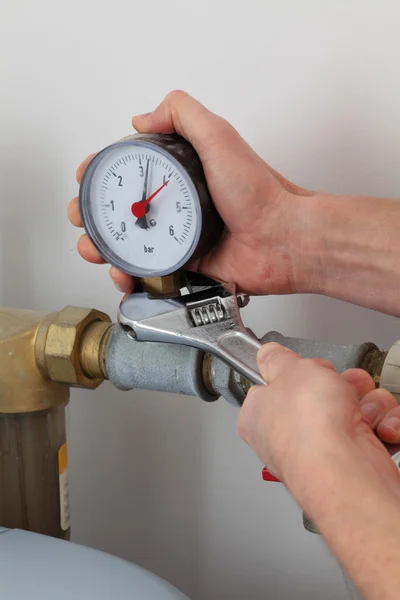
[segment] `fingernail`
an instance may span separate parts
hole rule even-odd
[[[261,364],[265,362],[271,355],[275,353],[281,349],[280,345],[274,342],[273,342],[263,345],[258,352],[257,358],[258,364]]]
[[[400,418],[396,417],[387,417],[389,418],[383,420],[382,424],[383,424],[388,428],[392,430],[397,433],[399,433],[400,431]]]
[[[378,416],[379,412],[377,406],[373,403],[364,403],[366,404],[361,404],[360,409],[363,417],[370,425],[374,424]]]
[[[135,118],[144,119],[148,117],[153,113],[149,112],[148,113],[138,114],[140,115],[136,115],[132,118]]]

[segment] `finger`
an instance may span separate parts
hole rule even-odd
[[[77,246],[79,254],[86,260],[89,262],[97,264],[104,264],[106,261],[102,258],[92,242],[87,235],[82,235],[78,241],[78,245]]]
[[[375,390],[375,384],[371,376],[367,372],[362,369],[353,368],[346,371],[341,374],[341,378],[345,380],[349,383],[353,385],[357,390],[359,398],[363,398],[369,392]]]
[[[164,100],[153,112],[133,117],[132,123],[136,130],[140,132],[166,133],[177,132],[191,142],[200,154],[206,145],[210,145],[212,139],[222,139],[229,144],[229,140],[240,136],[233,127],[223,119],[210,111],[204,106],[184,91],[177,90],[168,94]]]
[[[360,410],[364,420],[368,422],[372,429],[375,429],[381,421],[387,414],[392,409],[397,405],[396,401],[393,396],[388,390],[382,389],[375,389],[375,390],[368,392],[362,399],[360,403]]]
[[[112,265],[109,272],[112,280],[116,288],[121,292],[125,294],[131,293],[133,291],[134,283],[133,278],[129,275],[120,271],[113,266]]]
[[[384,417],[378,425],[377,430],[377,434],[380,439],[384,442],[393,444],[394,443],[400,443],[400,406],[397,405],[396,407],[391,409]]]
[[[263,345],[259,351],[257,357],[258,366],[261,374],[265,381],[270,384],[285,370],[295,366],[295,364],[301,360],[301,357],[290,350],[274,342]]]
[[[80,184],[85,171],[87,167],[91,161],[96,155],[98,153],[94,153],[90,155],[81,163],[76,172],[76,179],[78,183],[79,184]]]
[[[83,226],[79,208],[79,202],[78,197],[76,197],[69,203],[67,211],[69,221],[75,226],[77,227],[81,227]]]

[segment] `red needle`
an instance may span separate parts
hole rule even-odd
[[[169,179],[162,185],[152,194],[144,201],[140,202],[136,202],[132,204],[131,210],[133,214],[137,218],[143,218],[146,214],[146,207],[158,194],[169,182]]]

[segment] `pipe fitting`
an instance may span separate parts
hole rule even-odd
[[[376,346],[371,345],[371,347],[364,357],[359,367],[368,372],[374,380],[376,387],[379,387],[381,383],[381,378],[383,367],[385,363],[388,353],[384,351],[379,350]]]
[[[53,381],[67,384],[74,387],[82,387],[92,389],[97,388],[106,377],[105,366],[105,350],[109,333],[112,325],[109,316],[95,309],[68,306],[59,312],[48,316],[40,326],[36,340],[35,349],[36,359],[43,375]]]
[[[386,355],[380,377],[380,387],[385,388],[393,394],[398,402],[400,402],[400,340],[397,340],[390,349]]]
[[[209,402],[217,400],[217,396],[208,389],[203,379],[203,365],[204,353],[197,349],[174,344],[150,342],[139,342],[132,339],[126,334],[120,325],[113,325],[107,347],[107,355],[106,364],[107,376],[111,383],[120,390],[143,389],[195,396]]]
[[[250,388],[251,383],[240,374],[232,369],[232,367],[218,358],[206,352],[203,359],[202,372],[204,385],[209,393],[217,398],[221,396],[231,405],[237,407],[241,407]]]
[[[34,311],[2,308],[0,312],[0,414],[9,414],[30,413],[54,408],[67,404],[69,397],[69,387],[44,378],[38,367],[35,354],[35,343],[39,329],[46,318],[44,313]]]
[[[145,292],[152,298],[175,298],[182,286],[182,276],[181,271],[175,271],[174,273],[164,276],[149,278],[144,278],[142,282]]]

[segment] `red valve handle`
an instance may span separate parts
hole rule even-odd
[[[264,481],[275,482],[280,482],[280,480],[270,473],[266,467],[264,467],[264,468],[262,471],[262,477]]]

